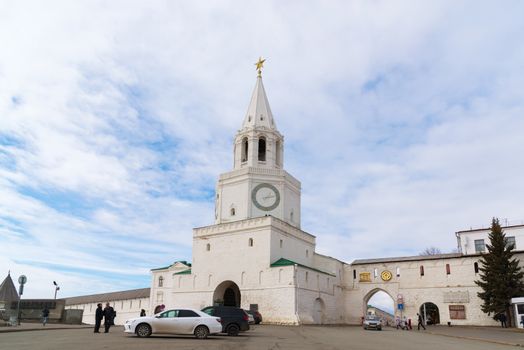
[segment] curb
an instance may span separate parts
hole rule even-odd
[[[43,328],[45,327],[39,328],[29,328],[25,329],[17,328],[13,327],[13,328],[2,329],[0,330],[0,334],[5,333],[19,332],[36,331],[58,330],[68,330],[81,329],[92,328],[92,326],[84,326],[82,327],[55,327]]]
[[[524,347],[524,344],[513,343],[482,338],[469,337],[463,336],[452,335],[439,333],[431,332],[426,331],[425,333],[435,335],[448,337],[460,339],[472,340],[490,343],[502,345],[513,346],[520,347]]]

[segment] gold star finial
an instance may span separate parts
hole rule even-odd
[[[261,58],[260,56],[258,62],[255,63],[257,71],[258,71],[258,76],[261,77],[261,71],[263,67],[263,65],[266,60]]]

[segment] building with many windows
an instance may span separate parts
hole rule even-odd
[[[490,232],[490,228],[482,228],[480,229],[473,229],[460,231],[456,232],[458,251],[466,255],[475,254],[486,252],[486,244],[489,240],[488,236]],[[512,245],[514,250],[524,250],[524,224],[519,225],[504,226],[504,230],[508,245]]]

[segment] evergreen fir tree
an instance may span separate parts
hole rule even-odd
[[[481,257],[480,280],[474,282],[483,289],[478,293],[478,297],[482,299],[483,303],[481,306],[483,312],[489,314],[493,313],[496,315],[500,313],[505,313],[511,324],[511,318],[509,312],[511,298],[524,295],[524,273],[519,266],[519,260],[513,257],[512,251],[513,246],[508,245],[505,235],[502,230],[498,219],[493,218],[491,229],[489,236],[490,243],[486,245],[487,253]]]

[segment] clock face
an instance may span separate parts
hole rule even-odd
[[[382,280],[387,281],[388,281],[392,279],[392,273],[390,271],[386,270],[385,270],[381,272],[381,276]]]
[[[277,188],[270,184],[265,183],[261,183],[253,188],[252,193],[252,200],[255,206],[259,209],[265,211],[270,211],[274,209],[279,205],[280,199],[280,194]]]

